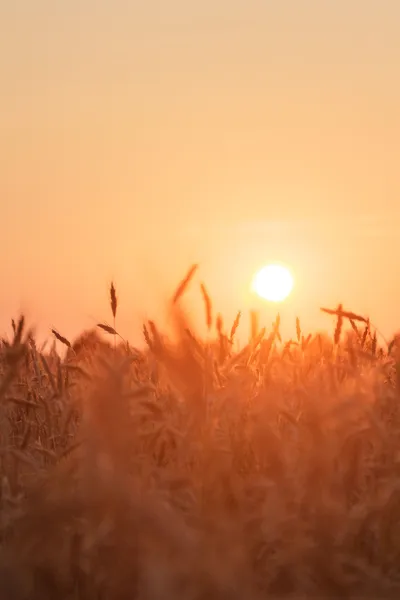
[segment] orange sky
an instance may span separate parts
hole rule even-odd
[[[22,308],[42,332],[53,326],[69,337],[109,316],[107,285],[114,277],[120,298],[120,332],[135,341],[142,316],[159,317],[166,296],[193,261],[200,261],[201,273],[218,308],[231,320],[239,307],[245,310],[253,305],[248,290],[255,269],[272,259],[287,261],[296,276],[297,288],[286,311],[300,314],[307,327],[330,326],[330,320],[319,315],[319,306],[343,302],[347,308],[368,314],[388,335],[400,326],[400,292],[397,276],[400,270],[400,36],[400,3],[396,0],[234,0],[170,1],[86,0],[16,0],[0,3],[0,186],[3,257],[0,268],[3,291],[0,300],[0,331],[7,329],[10,318]],[[272,320],[270,307],[262,307],[268,323]]]

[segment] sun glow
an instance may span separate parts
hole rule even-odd
[[[287,298],[292,290],[294,283],[290,270],[283,266],[275,264],[270,264],[258,271],[253,280],[252,289],[263,299],[274,302],[281,302]]]

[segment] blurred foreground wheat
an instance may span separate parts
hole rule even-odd
[[[400,355],[396,339],[387,347],[378,345],[379,337],[367,319],[340,307],[324,310],[335,319],[333,337],[306,335],[297,319],[295,340],[281,340],[279,315],[270,328],[260,328],[256,314],[250,317],[250,342],[236,353],[233,343],[241,315],[226,330],[221,315],[214,315],[210,296],[202,284],[208,330],[207,343],[200,339],[185,316],[180,302],[197,269],[192,267],[172,297],[171,309],[175,330],[172,341],[151,321],[143,326],[147,350],[134,349],[117,332],[117,297],[113,283],[110,292],[113,326],[99,324],[98,330],[114,337],[110,345],[95,332],[88,332],[72,343],[55,330],[54,338],[68,349],[62,361],[54,347],[47,355],[40,351],[22,319],[13,325],[13,339],[3,340],[0,356],[0,427],[1,471],[0,506],[0,597],[6,599],[40,599],[165,600],[293,598],[400,598]]]

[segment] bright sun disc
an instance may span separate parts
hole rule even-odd
[[[284,301],[293,289],[293,278],[289,270],[285,266],[271,264],[261,269],[254,277],[252,288],[259,296],[268,301],[279,302]]]

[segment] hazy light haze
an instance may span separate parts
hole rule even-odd
[[[24,0],[0,1],[0,213],[2,229],[0,328],[3,333],[21,308],[42,333],[55,326],[69,338],[100,321],[110,320],[107,285],[114,278],[120,302],[118,326],[122,334],[136,341],[143,316],[160,317],[166,299],[192,262],[200,262],[199,276],[204,280],[217,307],[228,319],[252,306],[249,288],[255,270],[271,260],[287,261],[296,279],[295,293],[282,313],[299,314],[307,327],[330,327],[330,320],[319,314],[319,307],[342,302],[348,308],[368,315],[388,336],[400,327],[400,3],[396,0],[218,0],[187,1]],[[267,323],[273,319],[270,307],[264,306]],[[195,313],[202,310],[200,301],[193,304]]]

